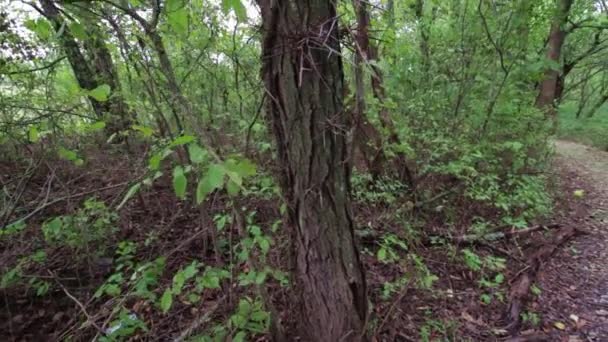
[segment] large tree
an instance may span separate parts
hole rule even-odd
[[[306,341],[354,341],[363,339],[367,304],[365,278],[355,242],[349,195],[349,178],[350,174],[345,134],[348,130],[348,121],[343,109],[343,67],[341,58],[336,3],[331,0],[259,0],[263,21],[263,76],[268,98],[267,108],[276,140],[281,171],[281,185],[288,207],[289,224],[292,230],[295,259],[295,280],[299,311],[299,333]]]

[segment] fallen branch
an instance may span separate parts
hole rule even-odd
[[[211,317],[219,307],[220,303],[225,303],[225,296],[216,301],[216,302],[213,306],[207,309],[204,315],[199,318],[195,320],[172,341],[176,342],[180,342],[185,340],[193,334],[197,330],[203,325],[207,323],[211,318]]]
[[[430,235],[422,240],[422,245],[429,245],[433,244],[438,240],[442,240],[458,244],[477,244],[488,245],[485,243],[506,239],[524,236],[539,231],[560,228],[561,224],[550,224],[548,225],[539,225],[527,228],[521,229],[512,228],[508,231],[494,232],[483,235],[473,234],[457,236],[443,235]],[[355,235],[362,241],[366,243],[372,243],[382,238],[379,232],[369,229],[359,229],[355,231]]]
[[[58,198],[50,202],[45,203],[39,206],[28,214],[18,219],[10,224],[9,225],[15,224],[20,221],[25,221],[46,208],[66,200],[84,196],[91,194],[96,192],[109,190],[129,184],[129,182],[124,182],[118,184],[96,189],[79,193]]]
[[[522,229],[511,228],[510,230],[502,232],[496,232],[483,235],[477,235],[475,234],[458,236],[454,237],[443,237],[453,242],[458,243],[462,243],[473,244],[479,241],[484,241],[488,242],[511,238],[525,235],[542,230],[546,230],[559,228],[562,226],[559,224],[552,224],[548,225],[538,225],[533,227]]]
[[[513,281],[509,296],[510,303],[506,313],[507,325],[506,330],[514,336],[517,334],[521,324],[521,313],[527,299],[530,288],[543,262],[553,255],[556,249],[573,237],[579,234],[583,234],[583,231],[572,227],[566,227],[556,232],[551,241],[539,247],[529,256],[530,262],[527,268],[520,272]]]
[[[58,285],[63,291],[79,308],[86,318],[88,323],[89,323],[96,328],[98,332],[103,333],[102,328],[97,324],[93,318],[88,312],[84,304],[78,300],[75,296],[73,296],[61,282],[59,282],[55,273],[50,270],[48,270],[49,275],[53,278]]]

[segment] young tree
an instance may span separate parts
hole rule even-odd
[[[263,21],[262,72],[268,97],[267,108],[276,140],[281,170],[281,185],[288,207],[289,224],[292,230],[295,259],[295,280],[298,297],[300,335],[307,341],[355,341],[363,339],[367,304],[365,276],[355,242],[349,195],[350,188],[346,138],[347,118],[343,110],[343,72],[335,2],[331,0],[259,0]]]

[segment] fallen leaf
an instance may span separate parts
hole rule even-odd
[[[565,330],[566,328],[565,324],[561,322],[555,322],[554,325],[557,329],[561,330]]]
[[[608,316],[608,312],[607,310],[599,309],[601,310],[596,310],[596,314],[600,316]]]
[[[473,318],[470,314],[465,311],[461,313],[462,318],[469,322],[473,323],[477,325],[484,326],[485,324],[482,319],[477,319]]]

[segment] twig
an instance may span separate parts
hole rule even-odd
[[[383,327],[388,319],[392,314],[398,303],[400,303],[407,293],[409,289],[410,281],[408,281],[408,282],[404,287],[395,301],[394,301],[376,330],[376,334],[380,333]]]
[[[82,304],[77,298],[72,295],[62,283],[58,281],[56,276],[51,270],[47,270],[50,275],[61,288],[66,295],[73,301],[75,302],[87,319],[87,322],[90,322],[92,326],[94,326],[99,332],[103,334],[103,330],[96,324],[94,320],[91,316],[87,311],[85,305]]]
[[[44,209],[57,203],[74,198],[79,197],[85,196],[96,192],[108,190],[123,186],[130,183],[128,182],[121,183],[105,187],[87,191],[75,194],[62,197],[47,203],[41,205],[28,214],[10,224],[13,224],[20,221],[25,221]]]
[[[208,322],[212,316],[219,307],[220,303],[224,303],[226,296],[224,296],[217,301],[211,308],[208,308],[205,314],[199,318],[195,320],[184,330],[180,333],[181,334],[172,341],[179,342],[183,341],[190,336],[201,326]]]

